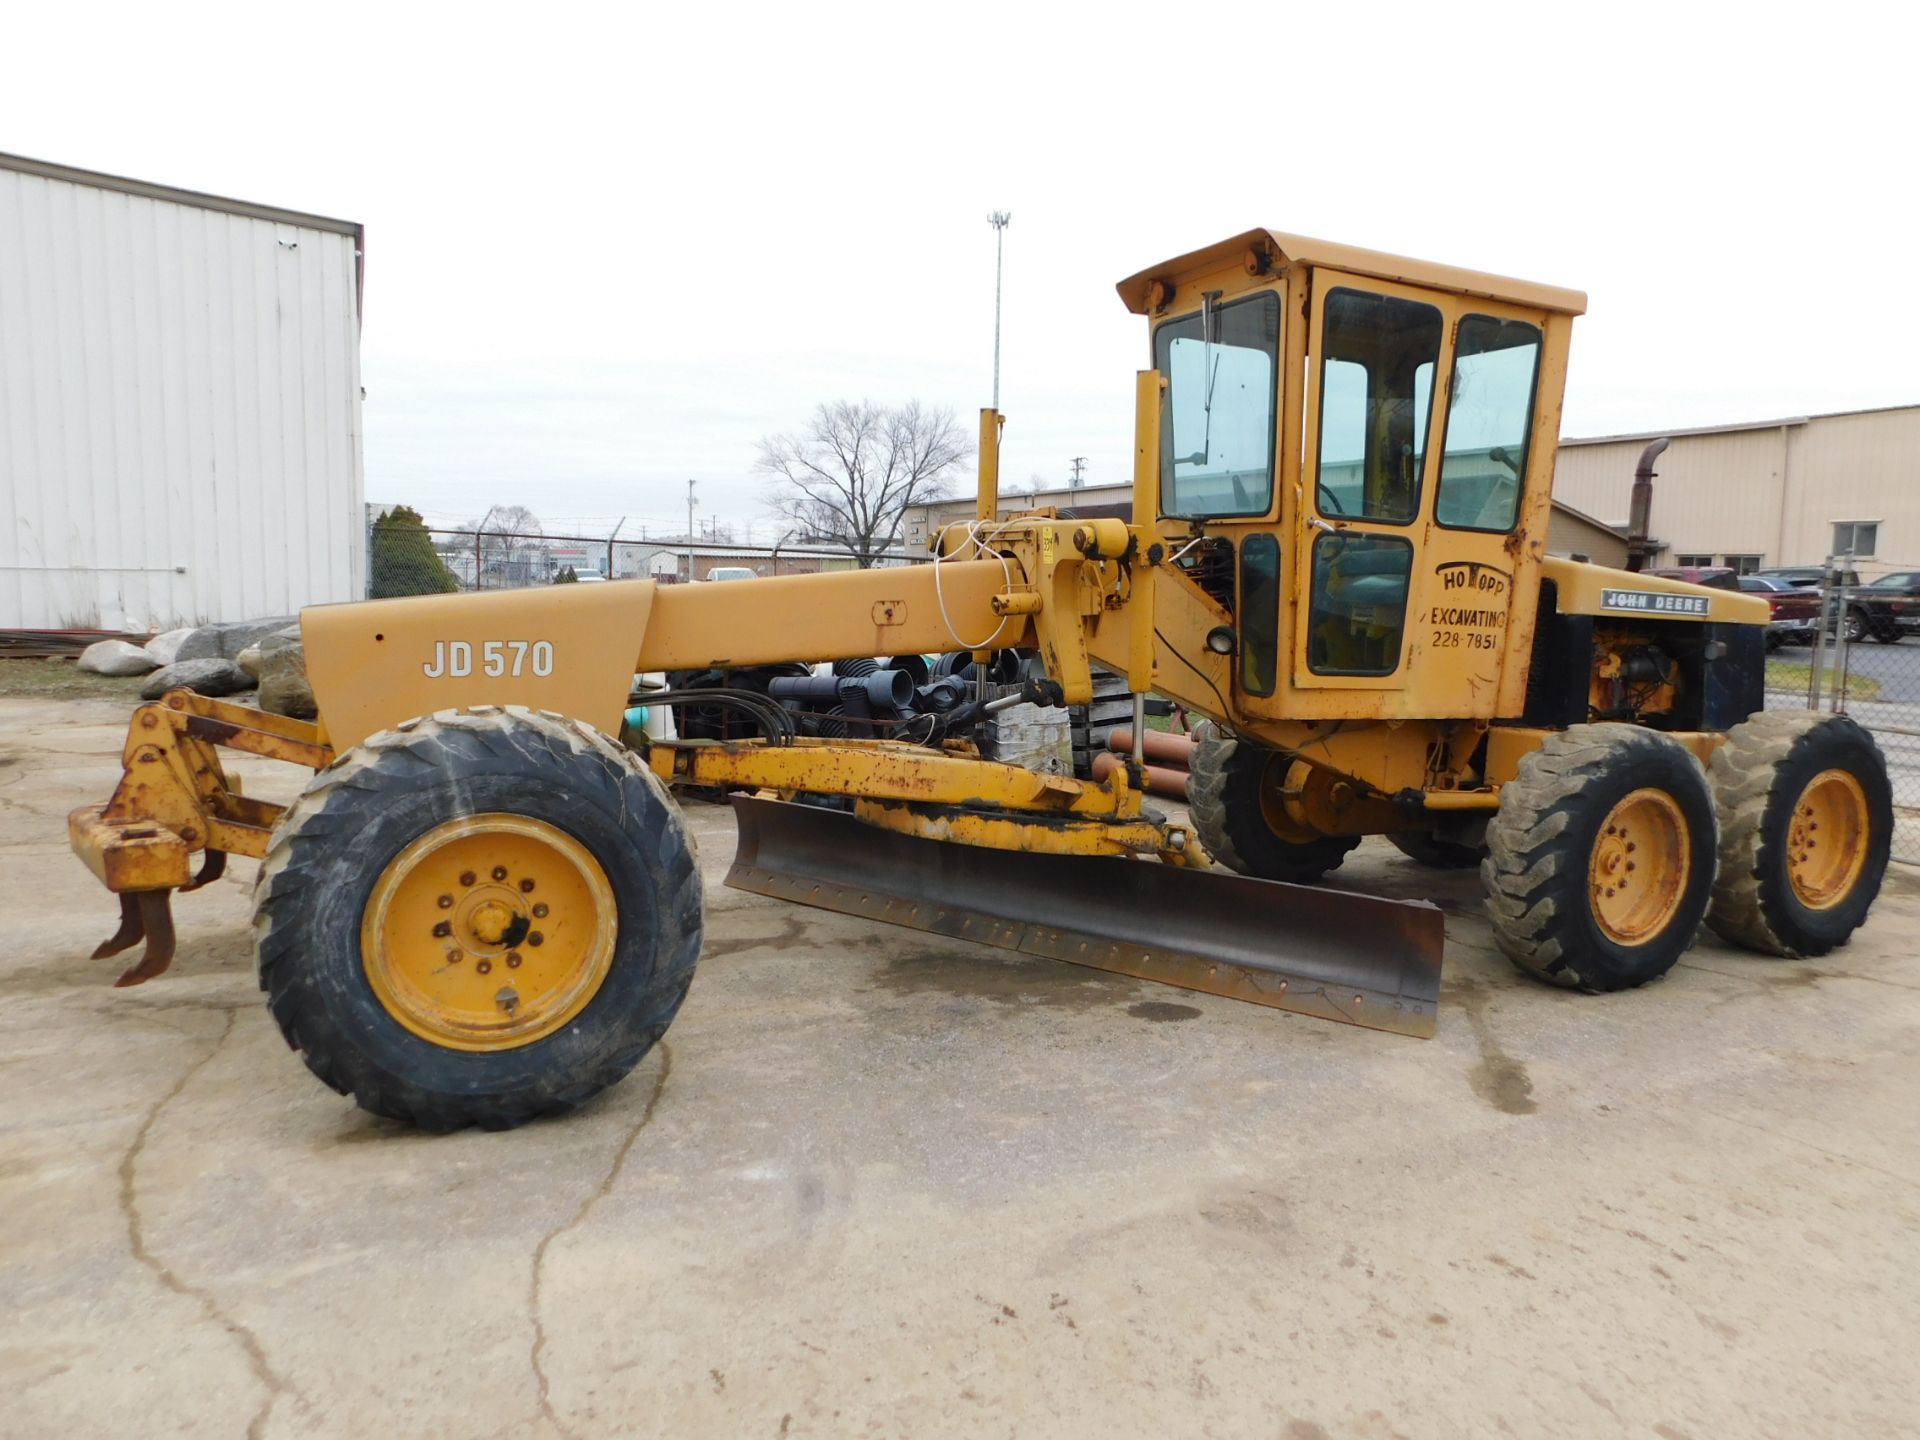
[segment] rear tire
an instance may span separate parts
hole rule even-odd
[[[1432,868],[1446,870],[1472,869],[1480,865],[1486,853],[1484,848],[1438,838],[1424,831],[1398,831],[1386,833],[1385,838],[1405,855],[1420,864]]]
[[[1333,836],[1289,837],[1276,832],[1262,803],[1263,792],[1272,785],[1271,767],[1291,764],[1290,757],[1248,741],[1220,736],[1210,731],[1197,740],[1189,766],[1188,811],[1199,840],[1215,859],[1243,875],[1292,883],[1313,883],[1338,866],[1360,842],[1359,837]]]
[[[260,983],[283,1034],[319,1078],[369,1111],[431,1129],[504,1128],[577,1107],[627,1074],[666,1031],[688,990],[702,939],[702,891],[691,840],[663,785],[635,758],[587,725],[546,713],[488,707],[467,713],[449,711],[377,734],[318,774],[278,825],[257,882],[254,920]]]
[[[1718,850],[1714,808],[1706,773],[1688,750],[1671,738],[1631,724],[1578,725],[1550,737],[1521,761],[1516,778],[1501,790],[1499,808],[1488,828],[1489,855],[1481,867],[1496,941],[1519,969],[1554,984],[1595,994],[1634,988],[1664,975],[1692,943],[1711,897]]]
[[[1720,869],[1707,924],[1724,939],[1761,953],[1790,957],[1818,956],[1846,943],[1866,917],[1884,879],[1892,831],[1892,794],[1885,762],[1872,736],[1850,717],[1786,711],[1759,713],[1731,729],[1710,768],[1721,825]],[[1828,816],[1826,836],[1803,827],[1820,824],[1815,809]],[[1843,847],[1822,853],[1822,843]]]

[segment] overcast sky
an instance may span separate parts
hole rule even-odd
[[[993,262],[989,209],[1007,209],[1003,476],[1060,483],[1079,454],[1095,483],[1127,478],[1132,371],[1147,362],[1144,324],[1114,297],[1113,282],[1148,265],[1258,224],[1587,290],[1590,312],[1576,323],[1565,432],[1590,435],[1920,401],[1916,340],[1916,19],[1908,6],[1627,5],[1188,5],[1056,7],[1024,5],[528,6],[36,6],[11,10],[0,100],[0,150],[361,221],[369,228],[363,355],[366,493],[450,522],[521,502],[557,531],[685,525],[686,479],[699,481],[700,512],[771,534],[750,469],[760,435],[800,425],[815,402],[840,397],[946,405],[970,428],[991,387]]]

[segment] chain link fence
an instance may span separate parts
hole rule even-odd
[[[1776,650],[1767,670],[1769,708],[1804,707],[1849,715],[1872,732],[1885,756],[1892,781],[1895,816],[1892,858],[1920,866],[1920,566],[1873,562],[1878,575],[1862,579],[1852,555],[1829,556],[1825,562],[1823,622],[1813,630],[1807,651]]]
[[[562,536],[511,531],[429,528],[406,514],[382,516],[368,530],[368,596],[374,598],[524,587],[612,577],[615,567],[615,542],[605,537]]]

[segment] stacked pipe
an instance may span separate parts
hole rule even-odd
[[[781,702],[799,721],[804,732],[826,738],[894,737],[930,740],[945,730],[937,721],[964,709],[971,698],[977,673],[970,654],[960,652],[931,659],[918,655],[850,659],[833,662],[831,673],[779,676],[767,682],[767,695]],[[1020,679],[1020,656],[999,651],[988,664],[989,678],[1004,683]],[[928,717],[936,717],[924,727],[915,723]]]
[[[1186,800],[1191,758],[1196,743],[1191,736],[1148,730],[1145,735],[1144,752],[1148,763],[1144,767],[1143,784],[1150,793],[1180,800]],[[1102,780],[1126,764],[1134,751],[1133,731],[1129,727],[1113,729],[1106,738],[1107,753],[1096,755],[1092,767],[1093,779]]]

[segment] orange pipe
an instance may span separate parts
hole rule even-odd
[[[1188,771],[1149,765],[1143,769],[1145,788],[1149,793],[1182,800],[1187,799]],[[1091,767],[1092,777],[1095,781],[1102,781],[1117,769],[1124,767],[1126,761],[1117,754],[1103,752],[1094,756]]]
[[[1148,759],[1164,762],[1184,768],[1189,765],[1195,743],[1192,737],[1148,729],[1145,739],[1145,753]],[[1107,737],[1107,749],[1119,754],[1132,754],[1133,738],[1130,726],[1113,730]]]

